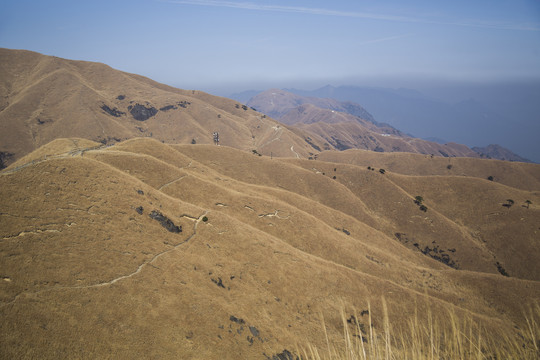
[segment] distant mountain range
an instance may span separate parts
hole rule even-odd
[[[395,133],[413,140],[421,146],[407,146],[377,147],[385,151],[409,151],[447,156],[479,156],[496,159],[530,162],[530,161],[497,144],[502,151],[490,151],[491,147],[478,152],[463,145],[459,153],[438,148],[432,144],[428,146],[417,137],[443,145],[450,143],[452,148],[456,147],[454,141],[469,144],[477,144],[485,142],[490,139],[489,133],[500,124],[504,123],[503,117],[488,109],[478,102],[471,100],[454,104],[449,104],[410,89],[393,89],[353,87],[338,87],[327,86],[313,91],[290,89],[279,90],[273,89],[261,92],[249,91],[231,96],[287,124],[320,122],[336,124],[336,113],[330,113],[324,117],[320,111],[317,116],[313,116],[313,108],[309,111],[311,115],[306,118],[306,113],[294,109],[301,105],[310,104],[322,109],[337,111],[359,117],[376,125],[384,124],[387,128],[393,128]],[[367,146],[361,142],[356,142],[340,138],[341,142],[347,147],[367,148],[373,150],[376,146]],[[332,136],[323,135],[320,128],[316,132],[328,141]],[[449,142],[440,140],[440,138],[453,139]],[[341,117],[341,121],[351,121],[345,118]],[[343,150],[339,144],[336,148]],[[359,136],[357,133],[350,136]]]
[[[440,100],[437,92],[427,95],[419,91],[408,89],[397,89],[351,86],[327,86],[311,91],[292,89],[288,91],[300,95],[332,98],[343,101],[352,101],[360,104],[372,114],[377,121],[388,123],[404,132],[420,138],[436,137],[471,146],[497,143],[501,146],[519,149],[532,153],[538,153],[536,134],[540,133],[540,122],[538,117],[540,113],[540,102],[532,100],[540,95],[540,85],[518,84],[513,86],[491,86],[474,91],[467,88],[456,88],[453,92],[462,93],[461,97],[470,96],[467,100],[451,101],[452,96],[445,94],[447,101]],[[517,154],[516,158],[525,159]],[[457,94],[452,94],[454,98],[458,98]]]

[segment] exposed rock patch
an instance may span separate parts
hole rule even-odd
[[[0,170],[5,168],[6,166],[7,168],[7,163],[12,159],[14,155],[13,153],[5,152],[0,152]]]
[[[286,349],[285,349],[280,353],[276,354],[270,357],[265,355],[268,360],[299,360],[299,357],[294,355],[289,351]]]
[[[168,111],[173,109],[177,109],[178,108],[174,105],[167,105],[159,109],[161,111]]]
[[[245,321],[243,319],[235,317],[236,316],[231,315],[230,317],[230,321],[234,322],[238,324],[245,324]]]
[[[147,107],[143,105],[137,104],[133,106],[131,104],[128,108],[131,114],[135,120],[141,121],[145,121],[152,117],[156,115],[158,111],[156,108],[152,107]]]
[[[54,121],[51,119],[37,118],[36,121],[38,125],[43,125],[48,123],[52,123]]]
[[[108,114],[115,117],[120,117],[123,115],[125,115],[125,112],[123,112],[117,109],[116,107],[111,109],[110,107],[104,104],[101,107],[102,110]]]
[[[181,233],[182,231],[182,227],[180,226],[176,226],[170,219],[166,217],[160,212],[156,210],[153,210],[149,215],[149,217],[159,222],[165,228],[170,232],[177,233]]]

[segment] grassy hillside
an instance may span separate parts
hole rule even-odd
[[[219,132],[221,144],[249,151],[254,150],[269,155],[306,157],[313,148],[305,142],[303,137],[262,114],[228,99],[210,95],[199,91],[177,89],[138,75],[122,72],[100,63],[67,60],[22,50],[0,49],[0,145],[0,157],[7,165],[57,138],[82,138],[105,144],[110,144],[136,137],[147,137],[170,143],[189,143],[209,144],[213,142],[212,132]]]
[[[201,145],[168,145],[153,139],[137,138],[110,146],[74,139],[57,140],[35,151],[0,173],[0,312],[2,317],[0,346],[2,358],[239,358],[284,358],[288,353],[298,355],[309,345],[321,349],[344,345],[344,324],[371,343],[369,328],[383,335],[387,318],[395,330],[408,326],[411,318],[427,319],[429,313],[442,329],[453,325],[444,319],[469,319],[494,337],[504,334],[529,349],[533,349],[522,311],[539,299],[538,273],[538,165],[511,163],[493,167],[490,160],[450,159],[455,166],[447,170],[443,159],[361,152],[343,152],[341,158],[312,161],[293,158],[277,159],[225,146]],[[419,194],[427,212],[414,202]],[[495,181],[485,180],[486,173],[494,175]],[[515,204],[506,208],[507,199],[514,199]]]

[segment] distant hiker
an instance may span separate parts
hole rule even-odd
[[[213,135],[214,144],[217,145],[219,145],[219,134],[218,132],[214,132]]]

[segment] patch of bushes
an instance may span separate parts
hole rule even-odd
[[[423,203],[424,200],[423,197],[418,195],[418,196],[415,197],[414,202],[417,206],[418,205],[420,210],[424,212],[427,212],[428,208]]]
[[[510,276],[498,261],[497,261],[495,265],[496,265],[498,272],[502,275],[507,277],[511,277]]]
[[[510,199],[505,200],[508,202],[502,204],[502,206],[509,208],[514,204],[514,200]]]

